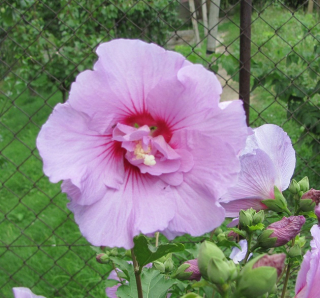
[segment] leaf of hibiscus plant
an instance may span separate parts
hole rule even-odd
[[[141,269],[144,266],[156,260],[169,253],[182,251],[185,249],[183,244],[179,243],[160,244],[157,248],[149,244],[148,243],[147,238],[142,235],[140,235],[134,238],[134,253]]]
[[[165,298],[169,289],[176,281],[172,279],[167,279],[157,270],[151,268],[151,269],[144,268],[141,275],[141,279],[143,295],[144,298]],[[138,298],[137,289],[133,268],[130,272],[130,280],[129,284],[123,285],[118,288],[117,293],[117,297],[122,298]]]

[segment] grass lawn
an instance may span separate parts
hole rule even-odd
[[[36,137],[42,124],[46,121],[54,106],[61,101],[61,95],[59,91],[52,95],[42,94],[42,97],[33,95],[27,89],[18,95],[13,95],[9,101],[5,96],[0,96],[1,127],[0,132],[0,276],[0,297],[12,298],[11,288],[19,286],[30,287],[36,294],[48,297],[71,297],[75,298],[92,297],[105,297],[104,279],[111,269],[108,265],[98,264],[95,260],[95,253],[87,242],[81,235],[78,228],[66,206],[68,201],[65,195],[60,193],[60,185],[50,183],[42,171],[42,164],[35,146]],[[287,119],[286,103],[275,98],[273,89],[259,87],[252,92],[250,121],[254,128],[267,122],[282,126],[292,139],[297,155],[296,177],[301,178],[308,174],[312,187],[320,189],[320,157],[315,155],[308,144],[312,137],[307,133],[301,142],[302,127],[295,122]],[[284,35],[291,42],[301,37],[299,29],[304,21],[308,26],[314,23],[312,16],[306,16],[302,13],[298,13],[295,18],[290,20],[291,13],[280,8],[270,6],[261,16],[269,21],[269,25],[260,18],[252,25],[252,38],[255,42],[252,51],[255,61],[264,63],[264,67],[272,66],[267,56],[272,59],[285,55],[288,50],[283,42]],[[237,58],[239,54],[239,15],[236,13],[231,20],[224,21],[218,29],[224,34],[224,46]],[[287,21],[287,25],[281,27],[279,35],[272,37],[272,30]],[[197,56],[202,60],[201,55],[206,55],[203,48]],[[257,18],[257,13],[253,13],[253,18]],[[285,67],[280,61],[279,67]],[[273,53],[280,48],[281,52]],[[275,50],[273,41],[277,44]]]

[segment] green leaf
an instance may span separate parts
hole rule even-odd
[[[157,247],[151,246],[153,245],[148,244],[147,239],[142,235],[140,235],[134,238],[134,253],[138,262],[140,267],[140,272],[142,267],[156,260],[169,253],[182,251],[185,249],[183,244],[180,243],[162,244]]]
[[[180,298],[202,298],[202,296],[197,295],[199,294],[193,293],[189,293],[185,295]]]
[[[145,268],[141,275],[142,289],[144,298],[165,298],[169,289],[176,281],[172,279],[167,279],[158,271],[154,269],[147,269]],[[132,268],[130,272],[130,280],[131,280],[129,284],[120,286],[117,291],[117,297],[122,298],[138,298],[137,289],[133,268],[131,265]]]

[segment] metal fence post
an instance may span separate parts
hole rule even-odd
[[[249,126],[249,120],[250,98],[250,70],[251,48],[251,18],[252,4],[252,0],[241,0],[240,9],[240,62],[239,85],[239,98],[243,101],[246,114],[246,121]]]

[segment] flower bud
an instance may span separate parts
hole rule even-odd
[[[163,263],[159,261],[154,261],[153,264],[156,269],[162,273],[165,273],[165,267],[164,263]]]
[[[291,193],[294,194],[298,194],[300,190],[300,186],[296,180],[294,179],[292,179],[290,183],[289,188],[288,188]]]
[[[199,281],[201,279],[201,275],[200,271],[198,267],[198,260],[196,259],[191,259],[193,260],[189,260],[183,263],[178,269],[175,276],[180,280],[195,280]]]
[[[299,244],[296,244],[290,248],[288,252],[288,256],[292,258],[296,257],[301,256],[301,248]]]
[[[320,202],[320,190],[316,190],[312,188],[310,190],[306,192],[302,195],[301,200],[304,200],[308,199],[312,200],[317,206]]]
[[[290,216],[289,218],[283,217],[280,221],[272,223],[268,226],[266,230],[261,233],[258,239],[259,245],[266,248],[282,246],[299,234],[302,226],[305,222],[304,216]],[[276,238],[276,240],[273,239]]]
[[[274,267],[277,271],[277,274],[278,278],[279,278],[284,268],[285,264],[286,255],[283,253],[279,253],[281,254],[265,255],[261,258],[254,264],[252,268],[256,268],[264,266]]]
[[[252,225],[253,219],[251,213],[251,212],[243,210],[240,210],[239,217],[239,222],[241,227],[245,227],[244,228]]]
[[[216,244],[213,243],[208,241],[204,241],[201,245],[199,251],[198,262],[198,266],[202,276],[204,279],[208,280],[208,273],[207,275],[209,260],[213,257],[221,259],[225,259],[225,256],[223,252],[218,248]]]
[[[108,253],[103,253],[99,254],[96,256],[96,260],[98,263],[105,264],[109,263],[109,253],[107,252]]]
[[[173,270],[174,266],[174,264],[172,258],[167,259],[164,263],[165,268],[165,272],[169,272]]]
[[[307,176],[305,177],[298,182],[298,183],[300,187],[300,191],[301,191],[305,192],[309,190],[309,180]]]
[[[237,287],[237,296],[235,297],[240,297],[244,296],[247,298],[253,298],[264,295],[266,293],[272,291],[277,280],[277,269],[273,267],[269,266],[261,266],[254,268],[253,267],[257,261],[265,255],[260,255],[247,263],[241,272]]]
[[[209,262],[207,271],[208,275],[208,280],[212,283],[216,284],[217,285],[222,285],[228,282],[231,278],[231,277],[236,278],[237,274],[235,274],[237,271],[236,266],[233,261],[228,261],[228,260],[215,257],[212,257]]]
[[[260,210],[260,211],[253,215],[253,224],[256,225],[263,222],[264,220],[264,210]]]

